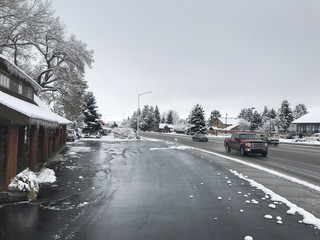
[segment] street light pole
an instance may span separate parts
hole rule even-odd
[[[226,114],[226,130],[228,128],[227,119],[228,114]]]
[[[252,125],[253,115],[253,111],[252,110],[256,109],[254,108],[256,107],[251,107],[251,115],[250,127],[251,133],[253,130]]]
[[[138,94],[138,105],[137,120],[137,128],[136,135],[137,139],[139,135],[138,133],[139,129],[140,113],[139,111],[140,107],[140,96],[143,95],[151,93],[151,91],[147,91],[149,92],[146,92]]]

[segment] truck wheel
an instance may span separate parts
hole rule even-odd
[[[231,149],[227,143],[225,146],[226,152],[231,152]]]
[[[246,155],[245,150],[243,146],[240,147],[240,152],[241,156],[245,156]]]
[[[262,154],[261,152],[262,157],[266,157],[267,156],[267,152],[263,152]]]

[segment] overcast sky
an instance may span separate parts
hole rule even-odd
[[[159,107],[160,113],[171,109],[178,112],[181,118],[186,118],[192,108],[198,103],[202,105],[208,118],[212,110],[219,110],[221,114],[236,117],[243,108],[255,107],[261,113],[265,107],[278,109],[285,98],[293,109],[298,103],[304,103],[309,110],[320,106],[320,0],[219,0],[91,0],[53,0],[53,5],[59,17],[66,26],[69,33],[73,33],[95,51],[93,68],[87,71],[86,78],[89,84],[89,88],[95,95],[100,111],[108,121],[122,119],[132,115],[138,104],[138,94],[149,91],[153,93],[140,96],[140,107],[146,104]]]

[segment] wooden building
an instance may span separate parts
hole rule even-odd
[[[66,142],[66,126],[71,122],[64,118],[52,112],[34,93],[41,90],[41,86],[2,55],[0,55],[0,191],[7,190],[10,180],[23,170],[28,167],[33,171],[37,170],[46,162],[64,147]]]

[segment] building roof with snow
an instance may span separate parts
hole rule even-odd
[[[66,125],[72,122],[53,112],[33,93],[42,89],[40,85],[29,76],[2,55],[0,55],[0,117],[2,122],[6,122],[11,124],[32,125]]]
[[[42,122],[47,122],[51,124],[51,125],[58,124],[66,125],[72,122],[66,119],[67,118],[62,117],[57,114],[52,112],[37,96],[34,96],[35,104],[30,103],[14,97],[4,92],[0,91],[0,110],[7,108],[12,110],[16,112],[16,116],[20,119],[15,119],[16,123],[22,121],[26,123],[39,125]]]
[[[174,127],[174,125],[170,124],[163,123],[159,123],[159,129],[163,129],[167,126],[169,129],[173,129]]]
[[[5,65],[6,66],[9,73],[16,76],[24,79],[30,83],[33,86],[34,90],[38,91],[42,89],[42,87],[32,78],[21,69],[12,62],[5,56],[1,54],[0,55],[0,59],[2,59]]]
[[[297,124],[308,123],[320,123],[320,107],[318,108],[317,108],[313,110],[301,117],[293,121],[293,123]]]

